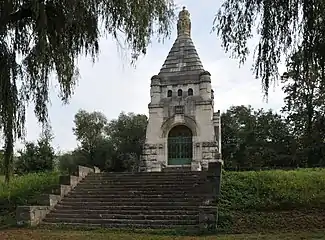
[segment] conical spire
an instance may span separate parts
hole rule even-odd
[[[190,13],[184,6],[183,9],[179,14],[179,18],[177,24],[177,37],[159,73],[160,76],[168,77],[182,75],[191,75],[200,73],[204,71],[204,69],[191,38],[191,26]]]

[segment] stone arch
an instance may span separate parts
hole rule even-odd
[[[177,95],[179,96],[179,97],[183,95],[183,93],[182,89],[178,89]]]
[[[173,128],[178,125],[184,125],[189,128],[192,132],[193,137],[198,136],[199,134],[199,129],[197,125],[195,120],[190,117],[186,116],[182,116],[181,118],[176,118],[174,117],[176,116],[168,118],[162,125],[161,128],[161,138],[167,138],[168,136],[169,131]]]

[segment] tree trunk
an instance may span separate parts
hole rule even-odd
[[[6,141],[5,148],[4,161],[5,179],[5,183],[8,184],[9,184],[11,178],[12,172],[12,168],[13,150],[13,136],[12,132],[5,137],[7,138]]]

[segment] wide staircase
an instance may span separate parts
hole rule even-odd
[[[216,204],[213,200],[215,194],[211,187],[207,172],[193,172],[188,169],[175,169],[170,171],[156,172],[122,173],[91,173],[78,184],[68,195],[64,197],[44,219],[42,224],[61,224],[75,226],[146,229],[194,229],[198,228],[200,221],[200,207]]]

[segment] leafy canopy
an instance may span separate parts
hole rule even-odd
[[[75,126],[73,130],[75,136],[80,145],[74,152],[64,155],[60,160],[61,169],[72,169],[73,165],[80,164],[99,167],[101,170],[112,171],[131,171],[137,169],[142,151],[142,145],[144,144],[147,124],[147,115],[130,113],[126,114],[123,112],[119,115],[117,119],[113,119],[108,122],[104,114],[100,112],[88,112],[84,110],[79,110],[75,116],[74,122]]]
[[[0,129],[4,133],[5,143],[5,161],[7,181],[9,181],[14,139],[23,135],[25,116],[25,110],[27,103],[31,102],[35,103],[35,114],[41,123],[47,122],[47,105],[49,101],[49,87],[51,74],[55,72],[60,90],[60,96],[64,102],[67,102],[73,91],[78,75],[76,64],[77,57],[84,54],[95,59],[99,52],[99,37],[109,34],[119,41],[119,32],[125,36],[125,43],[132,51],[132,56],[136,59],[141,53],[145,55],[147,46],[152,36],[156,35],[164,38],[168,35],[174,15],[174,7],[173,0],[123,0],[119,1],[99,0],[6,0],[0,2]]]
[[[270,84],[278,79],[278,66],[282,56],[290,57],[296,52],[300,51],[302,54],[302,60],[305,66],[312,66],[312,68],[320,69],[323,82],[325,73],[325,26],[324,22],[325,16],[325,0],[225,0],[218,12],[215,18],[213,30],[221,37],[222,45],[226,52],[231,52],[232,56],[239,59],[241,63],[245,62],[249,51],[247,44],[248,40],[254,36],[256,30],[259,37],[259,42],[255,49],[255,54],[254,72],[257,78],[261,78],[264,91],[267,97]],[[308,76],[311,68],[305,67],[303,71],[304,75]]]

